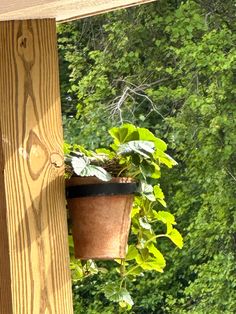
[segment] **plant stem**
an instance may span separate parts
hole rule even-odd
[[[156,235],[149,239],[145,244],[146,247],[147,245],[147,244],[158,238],[165,237],[167,237],[167,234],[159,234],[161,235]]]
[[[125,258],[121,259],[120,269],[120,273],[121,277],[124,277],[125,275],[125,259],[123,259]]]
[[[121,174],[123,172],[128,169],[128,166],[122,169],[121,170],[118,174],[117,176],[119,177]]]

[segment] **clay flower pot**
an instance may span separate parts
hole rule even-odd
[[[95,177],[73,177],[67,181],[67,198],[68,206],[72,220],[72,231],[74,243],[75,257],[81,259],[107,259],[124,258],[126,253],[126,248],[129,232],[131,219],[130,215],[134,197],[133,195],[137,187],[136,184],[127,178],[114,178],[108,182],[101,181]]]

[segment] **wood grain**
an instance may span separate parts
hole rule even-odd
[[[11,284],[11,295],[8,288],[4,293],[5,297],[1,297],[0,314],[41,314],[45,313],[58,314],[68,314],[73,313],[70,275],[64,190],[64,173],[62,145],[62,130],[58,75],[58,65],[55,20],[47,19],[45,20],[35,20],[0,22],[0,120],[2,132],[2,148],[4,159],[0,164],[0,171],[4,173],[4,182],[0,182],[5,188],[5,199],[6,205],[4,209],[4,194],[1,195],[2,214],[0,218],[7,221],[7,230],[0,229],[1,240],[8,235],[9,251],[6,244],[5,252],[1,249],[0,264],[10,256],[10,271],[6,270],[4,275],[1,271],[1,286],[4,281]],[[12,298],[12,308],[4,312],[4,298]]]
[[[0,140],[0,227],[0,285],[0,313],[12,313],[12,299],[11,294],[10,265],[9,244],[8,237],[7,220],[7,216],[6,197],[5,193],[4,174],[4,160],[2,144]],[[1,131],[0,129],[0,138],[2,138]]]
[[[110,11],[142,4],[155,1],[156,0],[10,0],[0,0],[0,20],[32,19],[39,18],[55,18],[59,22],[63,22],[71,20],[78,19],[86,17],[103,13]]]

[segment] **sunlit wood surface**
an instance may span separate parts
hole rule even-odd
[[[72,314],[72,298],[67,235],[66,214],[64,188],[64,172],[62,144],[62,127],[60,107],[60,97],[58,75],[58,64],[55,20],[34,20],[30,21],[22,21],[0,22],[0,121],[2,132],[0,150],[0,169],[1,173],[0,188],[0,220],[1,224],[0,233],[0,291],[0,314]]]
[[[155,0],[0,0],[0,20],[34,19],[37,18],[56,18],[57,22],[61,22],[76,19],[98,14],[113,10],[150,2]]]

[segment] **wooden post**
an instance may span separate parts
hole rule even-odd
[[[0,122],[2,131],[0,150],[0,290],[0,314],[69,314],[73,313],[67,235],[66,215],[64,191],[64,173],[62,143],[62,133],[58,73],[58,63],[56,39],[56,24],[54,19],[0,22]]]

